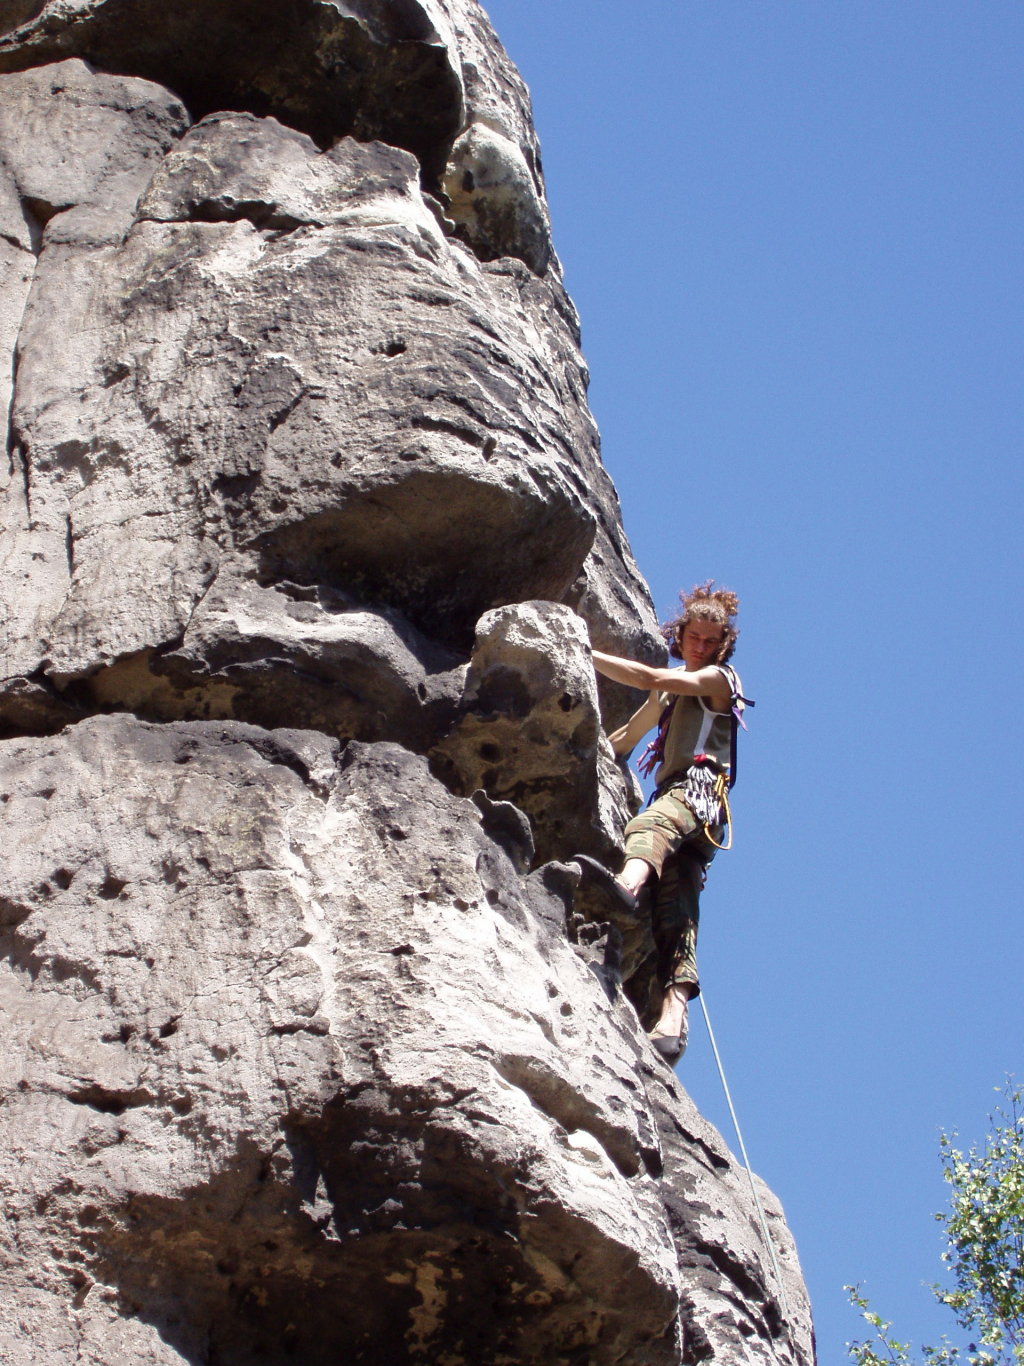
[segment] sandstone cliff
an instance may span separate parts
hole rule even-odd
[[[652,1008],[649,939],[627,943],[575,901],[575,852],[615,859],[634,796],[603,735],[633,704],[627,689],[596,686],[587,642],[656,662],[664,656],[650,597],[630,553],[588,405],[578,323],[554,251],[528,94],[475,0],[0,0],[0,406],[8,425],[0,481],[0,1020],[0,1361],[21,1362],[592,1363],[813,1362],[813,1336],[796,1253],[776,1201],[762,1191],[786,1284],[787,1315],[737,1162],[646,1044],[639,1018]]]

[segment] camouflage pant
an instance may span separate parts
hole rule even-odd
[[[717,850],[683,800],[679,789],[670,789],[630,822],[625,829],[625,858],[640,858],[649,863],[656,877],[652,903],[653,932],[658,951],[658,975],[663,989],[671,982],[686,986],[690,999],[700,992],[695,952],[699,925],[699,899],[708,866]],[[725,832],[721,826],[713,826],[710,835],[720,843]]]

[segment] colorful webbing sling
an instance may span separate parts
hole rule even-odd
[[[722,773],[715,775],[712,790],[699,794],[705,798],[712,798],[724,811],[729,832],[728,843],[719,846],[710,834],[709,821],[703,820],[705,835],[714,846],[728,851],[732,843],[732,825],[728,793],[736,783],[737,770],[738,728],[748,729],[742,715],[744,707],[756,705],[753,700],[745,697],[738,691],[738,680],[734,670],[726,666],[720,666],[730,682],[731,692],[731,709],[730,765],[728,777]],[[638,761],[638,770],[643,777],[649,777],[663,761],[666,739],[673,712],[679,696],[678,694],[668,702],[660,718],[656,737],[647,747]],[[703,766],[704,755],[694,755],[694,763]],[[674,785],[683,785],[686,777],[681,774]],[[658,795],[657,789],[648,801],[654,801]],[[702,807],[706,804],[702,800],[696,803]],[[691,767],[686,773],[692,774],[695,770]]]
[[[656,736],[647,746],[637,762],[637,770],[642,778],[650,777],[659,765],[663,762],[665,745],[670,722],[678,697],[677,693],[667,704],[660,716]]]

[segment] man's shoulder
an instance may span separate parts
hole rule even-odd
[[[729,664],[724,664],[715,666],[725,677],[729,684],[732,691],[736,694],[742,693],[742,686],[739,674],[733,665]]]

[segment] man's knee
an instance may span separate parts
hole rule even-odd
[[[639,858],[649,863],[659,877],[666,860],[676,853],[688,834],[664,814],[650,808],[636,817],[627,824],[624,831],[625,858]]]
[[[637,819],[626,827],[624,834],[625,859],[641,859],[649,864],[655,873],[660,875],[662,867],[671,850],[671,835],[654,822]]]

